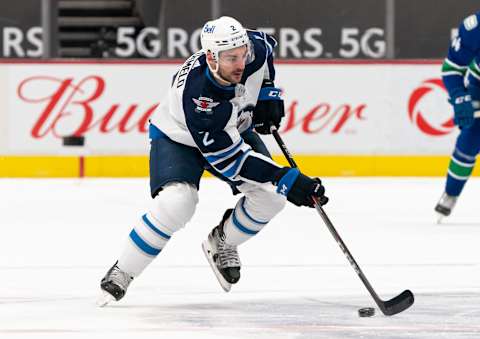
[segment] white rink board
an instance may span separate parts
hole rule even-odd
[[[445,91],[440,84],[440,64],[327,64],[278,64],[276,84],[284,89],[286,112],[281,131],[292,152],[308,154],[421,155],[449,154],[457,131],[446,123],[452,116]],[[0,138],[0,154],[63,154],[68,151],[61,147],[61,137],[79,131],[85,134],[89,155],[146,154],[148,149],[147,125],[149,116],[161,101],[178,66],[174,64],[150,63],[101,63],[59,63],[11,64],[0,64],[0,89],[6,89],[2,93],[0,122],[2,134]],[[422,119],[427,128],[421,126],[417,119]],[[267,143],[273,145],[271,138],[266,137]],[[437,83],[424,83],[433,79]]]
[[[148,144],[148,118],[145,114],[159,104],[161,99],[168,88],[176,67],[171,65],[87,64],[40,64],[38,65],[9,65],[8,95],[10,116],[9,125],[8,149],[15,153],[64,152],[59,137],[72,134],[79,130],[83,131],[92,154],[145,154]]]
[[[294,152],[302,153],[325,154],[440,154],[449,152],[456,134],[454,129],[441,127],[441,124],[451,118],[452,113],[448,103],[446,91],[437,86],[427,85],[433,90],[418,101],[415,112],[419,111],[433,126],[447,133],[442,136],[433,136],[423,132],[408,117],[408,103],[413,91],[422,85],[423,81],[429,79],[439,79],[439,65],[343,65],[281,65],[277,73],[278,84],[285,85],[286,108],[294,101],[298,102],[296,121],[321,104],[315,121],[310,123],[309,134],[299,125],[284,136]],[[352,114],[337,131],[336,128],[345,105],[350,106]],[[360,114],[356,115],[354,110],[359,107],[363,107]]]

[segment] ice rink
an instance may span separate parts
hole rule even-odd
[[[239,248],[243,264],[241,281],[227,294],[220,288],[203,255],[200,244],[227,208],[232,207],[236,200],[224,183],[214,179],[203,180],[196,214],[186,228],[177,233],[153,264],[133,282],[125,298],[120,302],[105,308],[95,306],[100,280],[116,259],[132,227],[149,206],[148,179],[38,179],[0,180],[0,278],[0,338],[82,338],[144,339],[149,338],[257,338],[261,339],[304,338],[423,338],[480,338],[480,180],[474,178],[468,184],[452,216],[442,224],[437,224],[433,208],[443,189],[444,178],[323,178],[331,202],[324,209],[379,295],[386,301],[406,289],[414,291],[416,300],[412,308],[398,315],[385,318],[377,308],[375,317],[359,318],[357,312],[359,307],[376,306],[315,210],[289,206],[253,239]]]

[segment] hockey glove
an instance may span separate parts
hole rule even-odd
[[[284,110],[284,103],[281,97],[281,90],[275,87],[272,81],[265,79],[260,90],[259,97],[253,113],[253,126],[258,133],[263,134],[270,134],[270,125],[274,125],[275,127],[279,128],[281,120],[285,115]]]
[[[277,172],[273,182],[277,187],[277,193],[286,196],[288,201],[298,206],[303,206],[314,207],[314,203],[312,197],[318,198],[318,202],[323,206],[328,202],[328,198],[324,195],[325,190],[319,178],[311,178],[301,173],[298,169],[294,168],[284,167]]]
[[[466,92],[462,90],[460,90],[451,94],[449,101],[453,106],[454,110],[454,123],[460,127],[461,129],[470,127],[474,121],[474,109],[472,103],[471,95]]]

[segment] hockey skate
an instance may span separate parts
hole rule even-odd
[[[97,305],[101,307],[105,306],[109,303],[113,301],[118,301],[123,298],[129,285],[134,278],[125,273],[117,266],[118,260],[109,270],[105,276],[101,281],[100,287],[101,285],[102,294],[97,301]]]
[[[437,222],[440,223],[444,217],[446,217],[450,215],[457,201],[458,197],[456,196],[451,196],[446,193],[443,193],[439,201],[435,207],[435,211],[437,212],[438,217]]]
[[[227,292],[231,290],[231,285],[237,283],[240,278],[240,269],[241,265],[236,246],[229,245],[225,241],[225,236],[223,230],[223,226],[225,222],[230,216],[233,210],[229,208],[225,213],[220,224],[213,229],[206,240],[202,243],[202,248],[209,263],[214,273],[222,288]]]

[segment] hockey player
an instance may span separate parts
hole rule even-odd
[[[435,208],[439,216],[439,221],[444,217],[449,216],[466,182],[472,173],[480,146],[480,120],[474,118],[474,111],[480,109],[480,28],[479,23],[480,12],[465,18],[458,30],[458,35],[452,42],[442,68],[442,77],[449,94],[449,101],[452,105],[454,110],[454,123],[459,126],[460,130],[450,162],[448,170],[445,190]]]
[[[149,133],[151,141],[150,158],[150,184],[153,207],[139,219],[129,235],[129,240],[120,256],[101,281],[103,297],[100,301],[101,306],[123,297],[132,279],[140,274],[164,248],[170,238],[192,218],[198,201],[198,188],[203,171],[207,170],[228,183],[234,192],[243,194],[234,207],[225,212],[220,222],[211,232],[203,243],[202,248],[222,288],[227,292],[240,278],[240,262],[237,247],[258,233],[284,206],[286,200],[300,206],[313,206],[312,196],[319,198],[321,205],[329,201],[324,195],[324,188],[318,178],[311,178],[294,169],[275,164],[258,134],[270,134],[270,124],[279,127],[284,111],[280,90],[274,86],[273,48],[277,45],[274,39],[262,32],[245,30],[239,22],[230,17],[222,17],[205,23],[201,35],[202,50],[189,57],[174,76],[168,95],[152,118]]]

